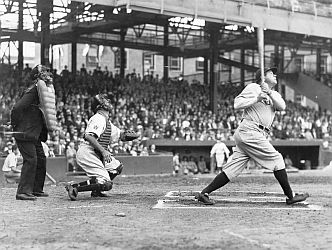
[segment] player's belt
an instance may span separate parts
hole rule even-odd
[[[245,120],[249,121],[257,125],[258,127],[259,128],[263,130],[268,133],[270,133],[270,129],[266,127],[261,124],[246,118],[242,118],[241,121],[241,123],[244,119]]]

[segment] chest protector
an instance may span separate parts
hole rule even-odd
[[[97,140],[100,145],[105,149],[108,150],[108,146],[110,145],[111,141],[112,137],[111,139],[112,131],[112,126],[110,122],[108,120],[107,122],[106,128],[105,130]]]
[[[58,130],[56,115],[55,94],[54,86],[52,84],[46,85],[45,81],[39,80],[38,80],[37,84],[37,88],[40,104],[40,110],[42,111],[47,129],[50,131],[53,131]]]

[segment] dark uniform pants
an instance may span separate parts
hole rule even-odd
[[[17,145],[20,152],[23,158],[23,164],[21,172],[21,176],[17,191],[17,193],[27,193],[31,194],[33,192],[43,192],[44,185],[46,173],[46,157],[44,153],[42,145],[40,141],[36,142],[28,141],[21,141],[17,140]]]

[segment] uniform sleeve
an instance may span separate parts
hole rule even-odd
[[[258,101],[257,100],[259,93],[260,95],[261,89],[259,85],[255,83],[250,83],[252,84],[247,85],[241,93],[235,98],[234,103],[234,108],[235,110],[242,109],[246,108],[256,103]]]
[[[210,153],[210,157],[211,157],[215,154],[216,150],[216,146],[214,145],[211,150]]]
[[[106,119],[102,116],[97,114],[93,116],[89,119],[85,133],[88,134],[92,134],[98,137],[97,138],[101,137],[100,136],[104,131],[106,127]]]
[[[285,110],[286,106],[286,104],[284,100],[280,94],[276,91],[273,91],[273,89],[270,95],[270,99],[271,97],[273,104],[273,108],[274,106],[275,110],[280,111]]]

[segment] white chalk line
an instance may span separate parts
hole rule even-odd
[[[63,207],[59,207],[47,208],[47,210],[63,210],[74,209],[91,208],[99,208],[110,207],[114,207],[114,204],[106,204],[102,205],[87,205],[75,206]],[[25,212],[27,211],[32,212],[45,211],[45,209],[43,208],[36,208],[34,209],[24,209],[24,213]],[[16,212],[21,213],[23,210],[21,211],[15,210],[12,210],[8,211],[2,211],[1,214],[9,214],[14,213]]]
[[[158,200],[156,205],[151,208],[156,209],[204,209],[225,210],[231,210],[229,209],[238,210],[304,210],[319,211],[324,209],[321,206],[317,205],[308,205],[305,207],[296,207],[292,206],[286,207],[252,207],[240,206],[240,203],[239,206],[223,206],[225,207],[217,206],[192,206],[186,205],[182,206],[166,205],[168,204],[163,201],[165,200]]]
[[[242,194],[247,196],[245,197],[260,198],[280,198],[280,197],[284,198],[284,194],[276,192],[255,192],[249,191],[251,192],[243,191],[229,191],[231,192],[220,193],[222,192],[217,193],[213,193],[209,196],[212,197],[216,196],[221,197],[219,196],[227,197],[231,194]],[[166,193],[165,197],[174,197],[189,196],[193,196],[196,194],[200,193],[200,191],[170,191]],[[263,197],[261,196],[256,196],[259,195],[263,195]],[[248,196],[248,195],[252,195],[253,196]]]
[[[235,233],[231,231],[227,230],[223,230],[223,232],[235,237],[239,238],[248,242],[255,245],[258,245],[265,248],[269,249],[271,248],[271,244],[261,243],[257,240],[252,239],[246,236],[244,236],[238,233]]]
[[[244,198],[238,198],[234,197],[224,198],[212,198],[210,197],[212,201],[224,202],[229,203],[253,203],[285,203],[285,199],[281,199],[280,197],[276,197],[272,199],[266,199],[266,197],[261,197],[260,199],[256,199],[256,197],[252,198],[254,199]],[[193,198],[189,197],[176,197],[177,198],[175,199],[171,199],[167,200],[167,202],[171,202],[188,201],[194,201]],[[170,198],[175,198],[175,197],[167,197]]]
[[[216,196],[212,196],[212,200],[228,203],[239,203],[238,206],[209,206],[181,205],[174,205],[174,203],[178,203],[180,201],[194,201],[193,195],[199,192],[197,191],[168,191],[164,197],[169,199],[162,199],[157,201],[157,204],[152,209],[169,209],[167,208],[176,209],[207,209],[205,208],[214,209],[236,209],[267,210],[314,210],[316,211],[323,210],[322,206],[314,204],[310,204],[307,202],[302,202],[297,205],[305,205],[301,207],[299,206],[275,207],[253,207],[243,206],[243,203],[254,204],[256,205],[263,204],[265,205],[270,203],[274,204],[281,205],[285,203],[285,198],[280,196],[282,194],[275,192],[254,192],[234,191],[230,193],[235,193],[250,194],[255,196],[246,196],[245,198],[230,197],[226,196],[221,198]],[[264,195],[262,196],[256,196],[257,195]],[[270,196],[264,196],[266,195],[272,195]]]

